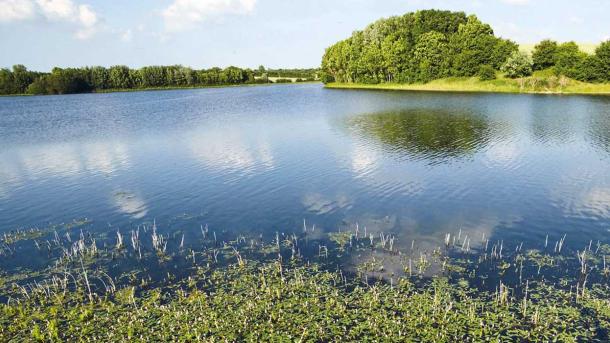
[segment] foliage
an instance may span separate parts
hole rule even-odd
[[[505,73],[507,77],[512,78],[516,78],[528,76],[532,75],[532,62],[530,57],[526,54],[519,52],[514,52],[507,60],[505,64],[502,66],[501,70]]]
[[[448,62],[447,58],[448,48],[448,42],[446,36],[442,33],[435,31],[431,31],[421,35],[419,38],[414,50],[414,60],[417,65],[419,72],[418,81],[422,81],[426,82],[435,79],[445,77],[448,70]]]
[[[488,65],[482,65],[479,70],[478,74],[479,80],[484,81],[495,80],[496,78],[496,71],[492,66]]]
[[[556,55],[558,50],[558,46],[557,42],[550,40],[543,40],[538,44],[534,47],[534,51],[532,52],[533,68],[535,70],[541,70],[549,68],[555,65],[556,61]]]
[[[224,69],[216,68],[197,70],[178,65],[172,66],[149,66],[138,69],[131,69],[126,66],[114,66],[107,68],[101,66],[78,68],[54,68],[51,73],[41,73],[28,71],[23,65],[15,65],[12,70],[6,69],[0,69],[0,94],[65,94],[102,91],[117,89],[132,89],[211,86],[264,83],[268,83],[267,79],[260,77],[255,77],[255,72],[249,69],[244,69],[232,66]],[[304,79],[316,79],[316,69],[280,69],[268,71],[287,77],[295,74]]]
[[[587,55],[579,49],[578,45],[574,42],[567,42],[558,46],[555,56],[555,69],[558,75],[564,75],[573,78],[577,77],[578,72],[578,68],[583,62]]]
[[[490,26],[481,22],[474,16],[467,17],[465,13],[435,10],[426,10],[380,20],[370,25],[362,31],[357,31],[349,38],[339,42],[326,49],[322,62],[322,82],[348,82],[373,84],[395,82],[424,82],[450,76],[472,76],[477,74],[481,65],[490,65],[497,69],[517,47],[515,43],[495,37]]]
[[[596,49],[595,54],[597,58],[599,63],[598,68],[599,77],[601,81],[610,82],[610,39],[604,42]]]

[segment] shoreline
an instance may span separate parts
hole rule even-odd
[[[321,83],[321,81],[309,81],[305,82],[279,83],[260,83],[238,84],[199,86],[156,87],[138,88],[112,89],[99,90],[90,92],[77,93],[57,94],[0,94],[0,97],[20,97],[43,96],[89,94],[125,93],[134,92],[157,91],[182,90],[207,89],[210,88],[222,88],[245,87],[266,86],[300,84],[308,84]]]
[[[352,83],[340,83],[336,82],[325,84],[325,88],[330,89],[375,90],[404,91],[426,92],[469,93],[495,93],[518,94],[557,95],[589,95],[610,96],[610,84],[594,84],[586,83],[570,80],[570,84],[564,87],[560,90],[545,88],[533,88],[529,86],[521,87],[517,80],[509,79],[500,79],[489,81],[480,81],[476,78],[449,78],[445,79],[435,80],[425,84],[419,83],[411,84],[389,83],[374,84]]]

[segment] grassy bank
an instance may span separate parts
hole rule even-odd
[[[513,93],[552,94],[585,94],[610,95],[610,84],[596,84],[586,83],[570,79],[553,77],[543,75],[535,76],[519,79],[512,79],[501,77],[495,80],[482,81],[475,77],[471,78],[448,78],[436,80],[423,84],[402,84],[392,83],[372,84],[350,83],[332,83],[326,84],[326,88],[337,89],[368,89],[391,90],[420,91],[457,92],[480,92]]]

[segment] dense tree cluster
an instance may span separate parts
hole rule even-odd
[[[137,69],[131,69],[126,66],[73,68],[55,68],[49,73],[42,73],[29,71],[23,65],[16,65],[11,69],[0,69],[0,94],[66,94],[108,90],[113,89],[131,89],[177,87],[191,87],[259,83],[266,83],[268,79],[259,77],[258,73],[250,69],[243,69],[236,67],[203,69],[197,70],[178,65],[174,66],[150,66]],[[290,70],[273,70],[273,73],[287,78],[292,74],[307,77],[315,77],[315,70],[311,69],[301,70],[294,69]]]
[[[0,69],[0,94],[20,94],[25,93],[28,87],[33,81],[41,76],[41,73],[34,72],[28,71],[26,67],[22,65],[14,65],[12,70],[6,69]]]
[[[371,83],[394,82],[403,83],[426,82],[436,79],[455,76],[460,77],[478,76],[482,80],[495,79],[495,71],[502,70],[507,77],[517,78],[531,75],[533,71],[552,68],[552,74],[565,76],[587,82],[610,82],[610,41],[601,44],[592,56],[580,51],[577,43],[571,42],[560,44],[546,39],[537,45],[531,57],[518,52],[518,45],[511,41],[496,37],[491,27],[480,21],[475,15],[467,16],[461,12],[426,10],[380,20],[359,31],[354,32],[352,36],[329,47],[323,56],[321,75],[323,82]]]
[[[475,15],[467,16],[462,12],[456,12],[433,10],[425,10],[380,20],[370,25],[362,31],[357,31],[349,38],[339,42],[327,49],[322,61],[323,81],[376,83],[385,82],[423,82],[450,76],[476,76],[484,64],[498,70],[512,53],[518,50],[518,46],[514,42],[496,37],[491,27],[480,21]]]
[[[602,43],[596,50],[594,54],[590,55],[581,51],[575,42],[567,42],[562,44],[549,40],[545,40],[536,45],[532,54],[533,64],[534,70],[543,70],[548,69],[556,75],[564,75],[568,77],[587,82],[610,82],[610,40]]]

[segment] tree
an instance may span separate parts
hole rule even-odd
[[[610,40],[607,40],[600,45],[595,51],[595,55],[599,62],[600,81],[604,81],[606,82],[610,81]]]
[[[498,67],[505,61],[509,55],[517,49],[514,43],[495,37],[492,28],[487,24],[482,23],[476,16],[469,16],[466,24],[460,25],[458,32],[452,39],[452,60],[453,64],[452,73],[457,76],[473,76],[477,74],[481,65],[489,64]]]
[[[127,89],[133,87],[134,83],[128,67],[126,66],[113,66],[109,68],[109,78],[110,88],[119,89]]]
[[[575,73],[573,77],[580,81],[589,82],[604,82],[604,70],[603,65],[600,59],[597,55],[587,55],[575,69]]]
[[[99,89],[101,90],[111,88],[110,83],[110,76],[109,72],[106,68],[99,66],[91,68],[90,84],[93,89]]]
[[[516,78],[530,76],[532,73],[532,63],[531,59],[528,55],[521,52],[514,52],[507,60],[505,64],[503,65],[501,70],[505,73],[507,77],[512,78]]]
[[[3,68],[1,69],[0,70],[0,94],[6,95],[11,94],[13,94],[14,89],[13,76],[10,70],[6,69],[7,68]]]
[[[554,41],[550,40],[544,40],[536,45],[532,54],[533,66],[533,70],[541,70],[549,68],[555,65],[556,61],[556,57],[558,50],[558,43]]]
[[[326,49],[321,65],[323,78],[327,81],[375,83],[380,82],[409,82],[427,81],[437,78],[451,76],[472,76],[477,74],[481,65],[490,65],[497,70],[518,47],[514,42],[495,37],[490,26],[481,22],[474,16],[467,17],[463,12],[455,12],[432,10],[425,10],[380,20],[368,26],[363,31],[356,31],[347,39],[340,41]]]
[[[27,91],[26,89],[27,94],[38,95],[50,94],[49,93],[49,86],[47,80],[47,76],[42,76],[37,79],[32,83],[28,86]]]
[[[13,87],[13,91],[15,94],[24,93],[30,83],[32,83],[35,77],[32,73],[28,71],[26,67],[22,65],[14,65],[12,69]]]
[[[587,55],[579,50],[578,45],[574,42],[568,42],[562,44],[558,46],[555,56],[555,70],[557,74],[567,76],[573,78],[577,77],[578,72],[577,68],[583,61]]]
[[[425,82],[446,76],[448,73],[448,63],[446,59],[448,48],[447,39],[445,35],[436,31],[430,31],[420,36],[418,42],[415,47],[414,58],[419,69],[419,75],[418,79]]]

